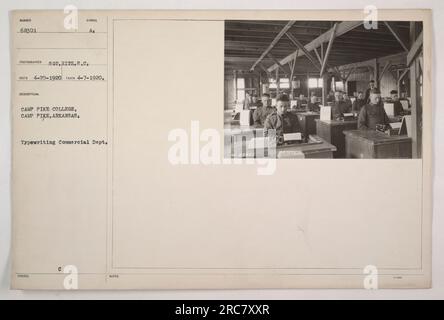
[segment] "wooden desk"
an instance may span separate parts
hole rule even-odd
[[[388,136],[383,133],[372,130],[354,130],[350,131],[345,131],[344,133],[346,141],[346,158],[362,158],[366,159],[377,158],[387,159],[394,158],[412,158],[412,139],[405,135],[397,136]]]
[[[316,134],[316,124],[315,120],[320,118],[320,114],[315,112],[297,112],[295,113],[298,118],[302,131],[302,132],[306,138],[307,137],[311,134]]]
[[[233,122],[229,126],[225,126],[224,131],[224,158],[255,158],[255,149],[248,149],[247,146],[250,140],[257,137],[264,137],[264,128],[254,128],[254,126],[242,126]],[[242,145],[235,147],[235,142],[239,142],[239,139],[242,139]],[[231,147],[231,151],[227,149]]]
[[[348,120],[344,121],[338,120],[322,120],[316,119],[316,132],[318,136],[322,138],[326,141],[334,145],[338,149],[333,155],[334,158],[345,158],[345,137],[343,133],[346,130],[352,130],[357,129],[357,120]]]
[[[263,136],[263,129],[243,128],[239,128],[232,130],[228,130],[225,132],[224,153],[225,157],[238,158],[256,158],[256,149],[249,149],[248,146],[249,142],[256,136],[261,137]],[[332,158],[332,157],[337,148],[316,135],[309,135],[309,141],[305,143],[295,144],[287,144],[276,147],[276,158],[300,158],[296,155],[292,156],[292,151],[297,151],[303,154],[303,158]],[[242,144],[235,148],[234,145],[235,140],[240,141],[242,138]],[[267,150],[265,150],[265,157],[267,154]],[[230,147],[233,149],[228,150]]]
[[[284,151],[298,151],[303,153],[304,157],[309,159],[320,158],[333,158],[333,154],[336,150],[336,147],[332,145],[316,135],[310,135],[310,141],[313,141],[313,143],[307,143],[288,145],[279,146],[276,148],[277,158],[292,158],[283,155],[287,153]]]

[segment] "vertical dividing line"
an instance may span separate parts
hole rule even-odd
[[[109,58],[109,45],[108,22],[108,14],[106,20],[106,35],[107,39],[106,54],[106,68],[107,72],[106,76],[107,80],[106,89],[106,138],[108,144],[106,152],[106,207],[105,205],[106,211],[106,220],[105,218],[106,223],[105,256],[105,284],[108,279],[109,268],[108,261],[108,256],[109,226],[108,219],[109,211],[109,166],[108,162],[109,158],[109,102],[109,76],[108,78],[109,72],[109,66],[108,62]]]
[[[115,30],[114,26],[115,22],[113,18],[112,25],[112,98],[113,96],[112,103],[112,146],[111,151],[112,149],[111,156],[111,268],[114,268],[114,254],[113,256],[114,250],[114,140],[115,136],[114,123],[114,92],[114,70],[115,48]]]

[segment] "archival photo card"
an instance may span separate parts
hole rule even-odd
[[[427,288],[431,287],[432,155],[431,12],[427,10],[377,10],[377,17],[362,10],[162,11],[93,11],[70,7],[63,11],[16,10],[10,13],[12,153],[12,256],[11,288],[23,290],[170,289],[335,288]]]

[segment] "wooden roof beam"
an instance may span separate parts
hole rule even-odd
[[[291,68],[290,81],[292,81],[295,71],[295,67],[297,58],[296,56],[294,60],[293,59],[290,66]]]
[[[407,66],[410,66],[412,62],[419,52],[422,47],[423,43],[423,33],[421,32],[416,39],[407,55]]]
[[[385,73],[390,66],[391,65],[391,61],[387,61],[383,68],[382,72],[380,73],[378,81],[381,81],[382,78]]]
[[[318,59],[320,64],[322,64],[323,60],[323,59],[319,54],[316,48],[315,47],[314,51]],[[323,53],[322,51],[321,53]]]
[[[294,36],[287,32],[286,34],[289,39],[298,47],[298,49],[302,51],[312,63],[316,68],[320,70],[320,68],[318,64],[315,59],[308,51]],[[297,53],[296,55],[293,59],[289,59],[292,60],[295,58],[297,58]],[[282,63],[282,62],[283,61],[279,62]],[[298,52],[300,51],[295,51]]]
[[[322,77],[326,66],[333,43],[335,38],[335,35],[338,23],[335,23],[331,31],[330,36],[329,42],[327,47],[326,52],[324,56],[324,60],[323,60],[320,72],[320,77]]]
[[[351,68],[348,73],[346,77],[345,76],[345,81],[347,81],[350,76],[356,69],[356,67],[352,68]]]
[[[390,31],[400,44],[405,51],[407,52],[409,51],[408,48],[407,44],[401,36],[397,27],[394,23],[386,21],[384,21],[385,24]]]
[[[265,72],[268,78],[270,78],[270,74],[267,69],[266,69],[262,63],[263,62],[259,63],[260,68]]]
[[[336,38],[359,26],[364,22],[362,21],[346,21],[339,23],[336,29]],[[332,28],[316,38],[312,41],[303,47],[309,52],[315,48],[319,47],[323,43],[329,41],[332,30]],[[285,64],[289,61],[293,59],[295,55],[300,56],[305,55],[304,51],[300,50],[296,50],[296,51],[290,54],[286,57],[280,60],[281,64]],[[275,64],[267,69],[271,72],[279,66]]]
[[[278,64],[280,69],[287,75],[288,75],[288,70],[286,70],[282,64],[270,53],[268,53],[268,55],[274,62]],[[290,68],[290,72],[291,74],[291,70]]]
[[[408,71],[409,73],[409,69],[408,68],[404,70],[398,78],[397,80],[398,88],[399,86],[399,85],[402,80],[407,73]]]
[[[261,61],[271,50],[286,33],[296,21],[289,21],[284,27],[273,40],[267,48],[258,59],[252,66],[250,70],[254,70],[258,63],[262,62]]]

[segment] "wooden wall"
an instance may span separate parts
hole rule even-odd
[[[225,110],[229,109],[233,109],[235,105],[236,95],[235,88],[234,75],[225,75],[224,84],[224,108]]]
[[[364,91],[368,88],[368,84],[370,80],[375,79],[374,73],[373,69],[369,70],[365,68],[359,68],[356,72],[352,73],[348,79],[348,81],[356,81],[357,91]],[[380,83],[379,88],[383,97],[389,96],[391,90],[397,90],[397,80],[391,72],[387,70],[380,79]],[[406,63],[406,53],[400,53],[402,54],[393,55],[377,59],[379,67],[379,74],[381,74],[387,61],[390,61],[391,65],[402,65]],[[354,93],[348,93],[352,95]]]
[[[372,68],[360,67],[350,75],[347,81],[356,81],[356,91],[365,91],[368,87],[369,81],[375,78],[374,69],[372,69],[374,65],[374,61],[367,61],[362,63]],[[233,73],[226,73],[224,83],[224,109],[230,109],[234,108],[236,100],[235,81],[235,77]],[[390,96],[390,91],[397,88],[397,81],[394,75],[388,70],[381,76],[379,88],[383,97],[387,97]],[[381,74],[387,61],[390,61],[391,65],[402,65],[406,63],[406,53],[399,53],[401,54],[391,55],[386,57],[378,58],[377,63],[379,67],[379,74]],[[259,78],[257,73],[240,72],[237,76],[245,78],[245,88],[256,88],[256,93],[259,94]],[[294,96],[298,97],[300,93],[307,97],[308,91],[307,75],[296,75],[294,78],[300,80],[300,88],[294,89]],[[322,89],[312,89],[313,90],[319,98],[322,94]],[[409,86],[406,84],[407,93],[409,93]],[[266,82],[265,74],[262,80]],[[311,77],[318,77],[314,73]],[[404,78],[408,83],[408,76]],[[353,92],[349,92],[348,95],[353,95]],[[290,92],[287,88],[285,91]]]

